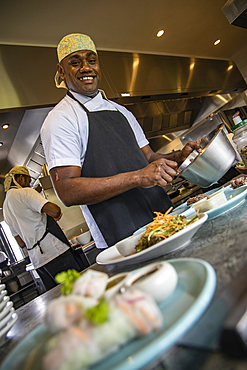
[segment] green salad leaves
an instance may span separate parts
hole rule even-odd
[[[102,297],[97,305],[86,310],[86,314],[87,318],[93,322],[95,324],[102,324],[107,320],[109,309],[109,304],[106,302],[104,297]]]
[[[61,292],[63,295],[67,295],[71,294],[72,290],[72,284],[80,277],[80,273],[73,269],[69,269],[69,270],[58,273],[55,277],[56,282],[59,284],[64,283],[64,284],[61,288]]]

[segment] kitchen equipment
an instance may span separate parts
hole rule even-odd
[[[225,174],[235,161],[236,155],[233,147],[227,138],[223,129],[225,124],[221,124],[204,138],[201,143],[202,152],[200,153],[193,151],[189,157],[182,163],[178,170],[178,175],[192,183],[193,183],[202,187],[208,187],[216,182]]]
[[[234,126],[233,128],[232,126],[232,132],[234,133],[233,140],[237,147],[237,149],[245,165],[246,168],[247,166],[247,119],[243,121],[242,121]]]

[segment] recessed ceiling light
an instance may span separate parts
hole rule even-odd
[[[0,147],[3,146],[3,142],[0,142]]]
[[[123,97],[127,97],[130,96],[130,93],[121,93],[122,98]]]
[[[9,124],[4,124],[3,123],[2,128],[5,129],[9,128]]]
[[[219,39],[215,41],[214,44],[215,46],[219,44],[221,41],[220,39]]]
[[[161,37],[164,33],[166,31],[163,30],[161,30],[157,32],[157,37]]]

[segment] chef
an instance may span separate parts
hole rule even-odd
[[[31,178],[27,169],[23,166],[17,166],[12,168],[5,177],[4,187],[6,192],[6,196],[3,205],[3,211],[4,219],[10,228],[11,233],[15,238],[21,248],[26,247],[31,261],[34,267],[37,271],[47,291],[57,285],[54,278],[57,273],[69,269],[75,269],[81,272],[81,267],[75,257],[68,241],[56,221],[60,219],[62,215],[60,207],[46,199],[34,189],[30,187]]]
[[[48,166],[55,190],[62,201],[67,206],[80,205],[86,221],[89,227],[97,248],[103,249],[132,234],[135,230],[152,221],[155,211],[165,212],[172,204],[163,187],[174,178],[178,165],[195,149],[199,149],[199,143],[190,142],[181,151],[168,155],[157,154],[152,151],[141,127],[133,115],[124,107],[107,99],[104,93],[99,88],[101,77],[100,65],[95,44],[89,36],[82,34],[69,34],[60,41],[57,48],[58,59],[57,72],[55,78],[56,86],[67,89],[67,95],[54,107],[45,120],[41,129],[41,135]]]

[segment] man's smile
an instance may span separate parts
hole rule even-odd
[[[91,82],[94,78],[94,76],[83,76],[85,77],[80,77],[79,79],[80,81],[87,80],[91,80]]]

